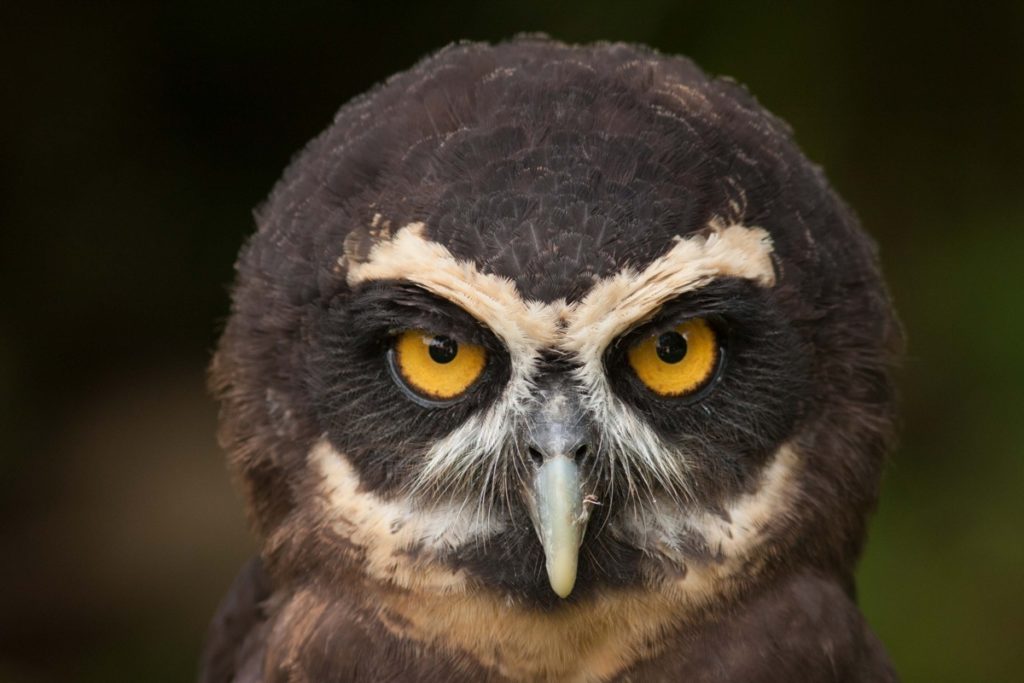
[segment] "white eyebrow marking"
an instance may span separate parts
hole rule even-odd
[[[485,324],[504,341],[510,351],[531,355],[531,351],[539,346],[549,346],[556,343],[560,307],[556,304],[523,300],[511,278],[480,272],[472,261],[458,261],[445,246],[424,237],[425,226],[421,221],[404,226],[390,239],[381,240],[374,245],[364,261],[357,261],[352,253],[346,254],[347,282],[351,286],[367,281],[393,279],[404,280],[420,285],[429,291],[458,305]]]
[[[771,238],[764,229],[737,225],[724,226],[712,223],[712,232],[706,236],[676,237],[676,244],[667,253],[653,261],[640,272],[629,267],[596,283],[578,304],[572,307],[568,317],[568,325],[559,346],[586,358],[599,357],[608,343],[653,313],[666,302],[683,293],[698,289],[718,277],[728,276],[749,279],[764,287],[773,286],[775,281]]]
[[[677,295],[702,287],[715,278],[724,276],[746,278],[766,287],[774,286],[775,274],[771,258],[773,248],[770,236],[764,229],[714,221],[710,234],[676,238],[674,247],[639,271],[629,267],[596,283],[580,302],[569,304],[563,299],[551,303],[523,299],[511,278],[482,272],[470,261],[459,261],[446,247],[423,236],[427,227],[421,222],[407,224],[391,237],[377,242],[363,260],[348,252],[344,258],[349,286],[372,280],[398,279],[412,282],[460,306],[489,327],[514,352],[529,356],[534,349],[557,348],[589,356],[604,348],[609,342]]]

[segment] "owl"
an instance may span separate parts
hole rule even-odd
[[[887,655],[856,606],[854,574],[893,430],[893,367],[903,343],[872,242],[823,175],[795,146],[789,128],[731,80],[710,78],[689,60],[626,44],[567,45],[539,36],[525,36],[496,45],[462,43],[449,46],[345,105],[328,128],[297,156],[257,215],[258,229],[239,255],[231,312],[212,366],[212,384],[221,404],[221,442],[244,493],[261,551],[242,571],[213,620],[201,665],[204,682],[495,681],[895,681]]]

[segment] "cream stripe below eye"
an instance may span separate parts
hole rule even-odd
[[[721,595],[736,591],[736,575],[747,577],[765,570],[763,548],[772,521],[784,518],[801,502],[798,473],[803,459],[793,446],[787,443],[778,450],[751,491],[726,504],[725,513],[694,513],[669,504],[653,509],[625,506],[623,518],[609,527],[609,533],[647,539],[652,562],[665,561],[686,569],[678,577],[636,588],[594,593],[592,600],[569,603],[564,610],[545,612],[522,608],[479,587],[463,569],[453,570],[438,557],[454,547],[492,537],[503,529],[489,517],[481,518],[463,506],[423,507],[403,497],[388,501],[363,488],[351,463],[326,442],[318,442],[309,453],[310,462],[321,476],[318,521],[348,541],[337,548],[339,555],[354,563],[378,585],[367,598],[377,608],[383,607],[382,624],[404,638],[463,652],[517,680],[575,680],[585,671],[589,680],[610,680],[638,658],[650,657],[652,644],[661,643],[665,632]],[[676,543],[680,529],[691,528],[721,553],[717,562],[695,563]],[[563,639],[566,629],[578,630],[580,638]]]

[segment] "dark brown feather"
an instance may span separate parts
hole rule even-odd
[[[210,624],[200,662],[199,683],[259,683],[262,679],[262,660],[267,620],[265,603],[272,594],[272,587],[259,558],[253,558],[241,570],[217,610]]]

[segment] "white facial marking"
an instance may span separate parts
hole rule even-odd
[[[424,237],[425,227],[424,223],[412,223],[400,229],[393,238],[377,241],[364,262],[349,261],[347,279],[350,286],[367,281],[395,279],[415,283],[436,295],[453,302],[487,325],[506,345],[515,357],[531,358],[538,344],[551,345],[555,343],[559,310],[557,305],[523,301],[511,279],[480,272],[473,263],[456,259],[447,248]]]
[[[327,518],[366,553],[366,573],[381,584],[370,597],[375,608],[383,608],[381,622],[396,635],[467,655],[513,680],[608,681],[636,661],[657,654],[658,634],[687,619],[694,609],[731,592],[733,575],[759,570],[751,561],[757,557],[768,524],[790,513],[797,498],[799,454],[790,444],[782,446],[762,473],[755,491],[739,496],[727,506],[728,520],[716,515],[684,512],[667,506],[654,511],[638,507],[622,528],[609,531],[646,539],[649,552],[688,569],[678,578],[665,578],[653,573],[641,587],[594,593],[588,601],[564,604],[558,611],[527,610],[493,593],[471,589],[464,575],[436,565],[431,552],[495,530],[477,527],[471,517],[454,507],[423,510],[401,501],[384,501],[372,493],[358,490],[358,477],[342,455],[322,441],[309,455],[323,476]],[[699,531],[720,554],[715,562],[696,564],[672,546],[674,534],[685,527]],[[417,558],[401,551],[417,546],[428,550]]]
[[[723,276],[746,278],[764,287],[775,284],[771,240],[764,229],[712,222],[708,235],[679,238],[670,250],[641,270],[629,268],[598,282],[579,303],[526,301],[510,279],[482,272],[471,262],[457,260],[446,247],[425,238],[425,225],[416,222],[393,232],[381,216],[374,216],[373,245],[362,259],[354,247],[344,258],[349,286],[384,279],[406,280],[456,304],[490,328],[507,347],[512,363],[511,378],[502,398],[433,445],[415,487],[422,489],[473,487],[483,498],[496,483],[502,458],[514,457],[514,437],[534,395],[533,376],[541,350],[554,349],[571,353],[582,363],[576,378],[586,396],[586,407],[603,432],[599,451],[615,459],[608,466],[627,478],[631,490],[651,495],[608,531],[640,537],[650,556],[687,568],[682,578],[668,578],[653,570],[640,588],[596,593],[591,599],[551,612],[527,611],[488,591],[470,590],[466,576],[436,563],[439,552],[499,532],[494,516],[468,505],[431,505],[406,497],[388,501],[360,488],[357,474],[345,458],[323,441],[309,456],[324,477],[325,513],[342,534],[366,552],[366,574],[399,591],[384,590],[374,598],[400,618],[389,622],[398,635],[468,654],[512,679],[608,680],[650,652],[658,633],[687,617],[692,608],[730,591],[729,575],[749,569],[749,562],[762,542],[765,525],[777,515],[787,514],[796,493],[797,452],[784,445],[763,472],[756,491],[737,497],[728,507],[728,520],[678,504],[687,494],[686,457],[660,440],[643,418],[612,394],[602,364],[604,351],[615,338],[651,317],[665,302]],[[671,532],[691,528],[720,553],[719,561],[694,566]],[[668,498],[655,499],[656,483],[668,492]]]
[[[723,276],[747,278],[763,286],[774,285],[771,239],[764,229],[711,222],[709,234],[678,238],[670,250],[641,270],[627,268],[596,283],[579,303],[525,301],[509,278],[483,273],[470,261],[460,261],[444,246],[425,238],[426,225],[414,222],[376,242],[362,261],[349,253],[347,280],[351,287],[366,281],[394,279],[411,282],[460,306],[493,331],[508,348],[513,368],[503,397],[432,446],[413,491],[455,490],[468,483],[474,484],[482,502],[492,500],[494,491],[508,489],[504,468],[497,467],[502,458],[514,457],[512,437],[523,418],[534,389],[531,381],[541,349],[558,349],[571,353],[583,364],[576,376],[587,397],[586,403],[596,422],[604,426],[604,449],[618,460],[607,462],[611,474],[624,477],[631,491],[651,490],[656,483],[680,500],[689,497],[686,456],[665,444],[644,420],[616,397],[608,385],[602,362],[603,351],[615,338],[651,316],[666,302]],[[374,224],[382,224],[382,218],[374,216]]]
[[[337,531],[365,553],[365,570],[372,578],[407,589],[425,588],[447,591],[460,590],[465,582],[465,574],[442,568],[436,563],[437,555],[478,538],[490,537],[501,530],[497,523],[452,504],[427,507],[402,498],[386,500],[369,491],[361,490],[359,476],[344,455],[338,452],[325,440],[320,440],[309,454],[310,463],[322,475],[322,489],[327,505],[324,514]]]
[[[667,501],[654,507],[641,506],[624,510],[621,522],[611,528],[611,532],[634,540],[640,539],[652,555],[659,555],[671,563],[693,569],[683,581],[691,591],[695,584],[711,581],[737,571],[759,546],[768,524],[790,514],[799,492],[797,474],[800,464],[799,454],[791,444],[784,444],[774,455],[771,461],[760,474],[758,487],[754,491],[740,495],[728,503],[723,514],[676,507]],[[706,543],[709,551],[716,559],[712,564],[691,566],[679,535],[689,532]]]
[[[660,306],[683,293],[698,289],[718,277],[736,277],[749,279],[767,288],[774,284],[774,269],[771,261],[772,245],[769,235],[762,229],[735,225],[729,226],[713,225],[713,231],[707,236],[675,237],[676,243],[666,254],[656,259],[640,272],[629,267],[595,284],[579,304],[573,307],[568,317],[568,324],[560,346],[588,361],[599,360],[608,343],[658,310]]]

